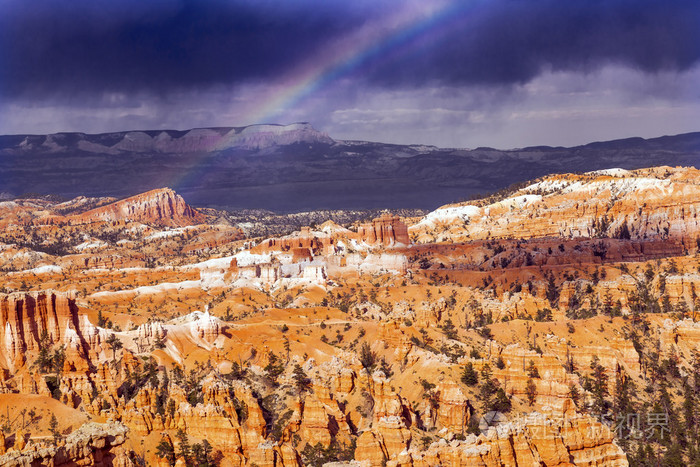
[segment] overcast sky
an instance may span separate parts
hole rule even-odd
[[[507,148],[541,144],[568,145],[633,136],[651,137],[700,130],[700,0],[462,0],[452,1],[210,0],[0,0],[0,133],[103,132],[134,129],[185,128],[307,121],[335,138],[459,147],[489,146]]]

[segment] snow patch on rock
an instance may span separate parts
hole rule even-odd
[[[420,226],[432,226],[439,222],[444,223],[448,223],[457,220],[461,220],[465,222],[469,221],[471,218],[480,214],[481,210],[478,206],[467,205],[465,206],[461,206],[440,208],[426,215],[420,222],[415,225]]]
[[[162,283],[151,286],[143,286],[131,289],[116,291],[108,291],[96,292],[90,296],[94,298],[115,295],[140,294],[155,294],[175,290],[180,290],[192,288],[197,288],[201,287],[201,280],[191,280],[189,281],[184,281],[176,283]]]

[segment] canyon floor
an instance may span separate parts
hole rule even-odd
[[[666,166],[634,170],[613,169],[546,176],[481,199],[443,206],[431,212],[335,213],[335,221],[311,215],[312,225],[297,227],[300,218],[256,217],[254,222],[213,210],[193,208],[173,190],[162,188],[122,199],[79,197],[65,202],[48,196],[0,201],[0,465],[221,465],[294,466],[306,465],[419,466],[437,465],[492,466],[609,466],[700,465],[700,323],[700,170]]]

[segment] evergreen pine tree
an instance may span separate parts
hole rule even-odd
[[[510,411],[512,407],[511,399],[506,393],[503,388],[498,388],[494,399],[492,404],[490,408],[491,411],[495,411],[505,413]]]
[[[613,402],[614,413],[620,416],[625,416],[634,412],[634,407],[631,399],[634,391],[634,383],[624,370],[621,368],[616,374]]]
[[[496,367],[499,369],[504,369],[505,367],[505,362],[502,356],[499,356],[496,362]]]
[[[484,410],[487,411],[491,409],[494,401],[493,399],[498,389],[497,382],[492,377],[490,366],[487,363],[483,368],[481,374],[481,383],[478,396],[482,403]]]
[[[526,389],[526,393],[528,405],[530,406],[534,405],[534,403],[536,399],[537,392],[537,388],[535,382],[530,378],[529,377],[527,382]]]
[[[606,396],[609,395],[608,382],[608,377],[604,367],[599,362],[597,356],[593,357],[590,367],[592,371],[591,378],[591,392],[593,393],[594,399],[593,407],[595,412],[601,414],[606,412],[607,406]]]
[[[311,381],[306,374],[303,369],[299,364],[296,364],[293,371],[293,378],[298,391],[301,393],[306,390],[308,390],[311,386]]]
[[[569,396],[572,400],[576,406],[578,406],[580,398],[580,394],[578,390],[578,389],[574,383],[571,383],[569,387]]]
[[[164,460],[168,461],[169,465],[174,466],[176,461],[175,453],[173,445],[166,439],[162,439],[156,447],[156,455]]]
[[[187,433],[182,429],[178,429],[176,436],[179,441],[179,448],[177,453],[177,457],[183,459],[189,466],[191,453],[191,448],[189,442]]]
[[[527,372],[529,377],[532,378],[540,378],[540,375],[538,370],[533,360],[530,360],[528,365]]]
[[[442,329],[445,335],[448,339],[452,339],[454,340],[458,339],[458,332],[451,319],[448,318],[445,322],[442,327]]]
[[[461,381],[468,386],[475,386],[478,382],[478,375],[476,371],[475,371],[471,362],[468,362],[465,366],[461,377]]]
[[[53,437],[54,444],[56,444],[60,441],[61,437],[61,433],[58,429],[58,422],[56,417],[55,414],[52,414],[49,423],[49,430]]]

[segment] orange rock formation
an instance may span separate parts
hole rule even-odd
[[[378,218],[373,219],[370,223],[361,224],[358,229],[358,234],[361,240],[372,245],[378,244],[386,246],[393,246],[397,244],[409,245],[410,243],[406,224],[401,221],[399,217],[384,213]]]

